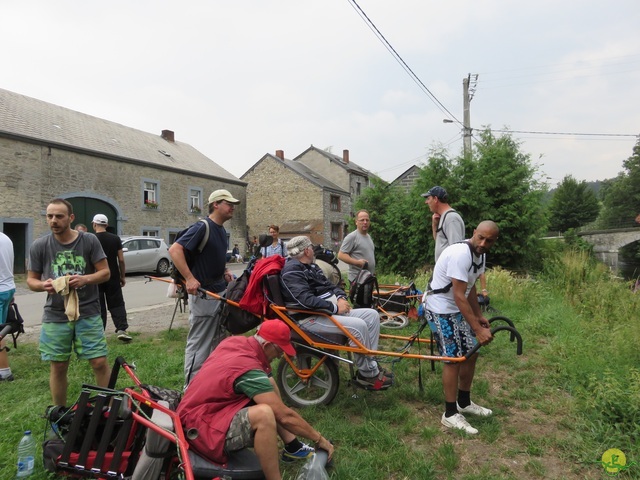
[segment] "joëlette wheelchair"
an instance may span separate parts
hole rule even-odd
[[[265,307],[264,318],[279,318],[290,327],[292,343],[296,349],[296,357],[291,358],[285,354],[279,364],[275,377],[283,399],[292,406],[303,407],[331,403],[338,391],[340,380],[338,362],[343,362],[349,364],[350,380],[355,378],[352,355],[357,354],[380,357],[388,357],[393,361],[404,359],[415,359],[429,361],[433,364],[438,361],[446,361],[456,363],[463,362],[476,353],[482,345],[478,344],[464,357],[445,357],[434,354],[434,342],[430,339],[421,336],[425,328],[430,332],[426,321],[422,320],[418,330],[411,336],[380,334],[380,339],[396,342],[402,346],[396,350],[371,350],[367,348],[334,318],[327,312],[299,310],[286,308],[281,292],[280,277],[277,273],[263,277],[263,291],[265,299]],[[311,315],[327,315],[341,332],[340,334],[323,334],[313,333],[303,330],[291,315],[300,313]],[[510,342],[517,342],[517,354],[522,355],[522,338],[511,320],[504,316],[490,318],[489,323],[503,322],[507,325],[499,325],[491,329],[492,334],[502,331],[510,331]],[[239,309],[239,304],[214,293],[200,289],[200,294],[210,296]],[[410,349],[414,346],[428,345],[430,354],[412,353]],[[146,277],[152,280],[169,281],[159,277]]]
[[[417,331],[411,336],[380,334],[380,338],[404,344],[396,351],[368,349],[328,313],[322,313],[332,320],[342,333],[338,334],[320,334],[304,331],[291,315],[297,313],[304,313],[317,316],[320,312],[288,309],[284,306],[279,275],[267,275],[264,280],[264,291],[271,312],[278,318],[287,323],[291,330],[292,343],[296,349],[297,357],[291,358],[285,354],[279,365],[276,375],[276,380],[283,398],[291,405],[302,407],[330,403],[337,394],[340,380],[338,362],[345,362],[349,365],[350,379],[354,379],[355,373],[351,357],[354,353],[379,357],[390,357],[390,359],[416,359],[434,362],[438,361],[463,362],[476,353],[480,347],[479,343],[464,357],[445,357],[434,354],[434,343],[428,338],[420,337],[428,322],[423,321]],[[502,331],[508,331],[512,342],[517,341],[517,354],[522,355],[522,338],[511,320],[502,316],[489,319],[490,324],[498,321],[507,323],[491,328],[492,334]],[[431,354],[411,353],[411,347],[415,344],[428,344]]]
[[[43,457],[45,468],[59,476],[99,479],[164,480],[184,479],[189,480],[210,480],[214,478],[226,478],[242,480],[256,480],[264,478],[258,459],[250,448],[231,453],[226,464],[213,463],[195,453],[189,447],[187,439],[191,432],[184,432],[175,409],[180,397],[180,392],[142,384],[134,372],[134,366],[127,363],[122,357],[117,357],[108,387],[83,385],[79,399],[73,406],[48,408],[45,417],[52,433],[43,445]],[[122,369],[127,373],[134,385],[120,390],[115,389],[118,373]]]

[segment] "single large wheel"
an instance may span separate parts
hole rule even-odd
[[[335,361],[319,352],[302,350],[297,352],[296,362],[298,370],[309,371],[314,369],[318,363],[322,361],[322,363],[311,377],[306,380],[301,379],[285,360],[281,359],[278,368],[276,380],[283,398],[289,405],[300,408],[315,405],[327,405],[334,399],[339,387],[339,372]]]
[[[168,275],[169,273],[170,268],[170,264],[169,260],[163,258],[161,259],[160,259],[157,265],[156,272],[160,275]]]
[[[400,329],[405,327],[409,324],[409,320],[408,316],[404,313],[394,312],[379,312],[380,320],[381,327],[392,329]]]

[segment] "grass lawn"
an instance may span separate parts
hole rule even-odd
[[[600,461],[604,451],[615,447],[625,452],[628,463],[640,461],[634,428],[639,410],[640,376],[625,364],[638,358],[637,352],[622,365],[612,352],[621,350],[637,333],[637,327],[618,326],[617,334],[627,336],[611,348],[606,326],[595,325],[578,306],[567,303],[562,291],[531,279],[519,280],[500,270],[489,275],[492,305],[514,321],[524,340],[524,354],[518,357],[506,331],[498,334],[492,345],[482,348],[471,398],[478,403],[494,409],[494,416],[484,419],[468,418],[480,432],[476,437],[444,429],[439,423],[444,407],[439,363],[433,373],[429,363],[406,359],[394,365],[395,387],[385,392],[368,392],[348,386],[347,368],[342,367],[340,390],[330,406],[304,409],[299,413],[336,445],[334,468],[329,471],[332,478],[353,480],[476,479],[599,479],[607,477]],[[16,448],[23,431],[29,428],[41,440],[45,424],[42,415],[50,401],[47,364],[40,361],[36,344],[23,344],[10,352],[11,364],[18,380],[1,384],[0,420],[4,429],[0,442],[0,479],[15,476]],[[144,383],[179,389],[182,383],[182,360],[186,331],[181,329],[149,335],[138,335],[131,344],[123,345],[109,339],[110,361],[121,355],[137,366],[137,374]],[[82,382],[92,383],[93,378],[87,362],[71,362],[69,400],[76,400]],[[621,478],[640,478],[640,465],[617,474]],[[285,479],[295,479],[300,465],[284,466]],[[635,409],[631,419],[612,417],[617,411]],[[49,478],[38,461],[34,480]],[[121,373],[119,387],[130,385],[125,374]],[[405,330],[408,335],[418,328],[415,320]]]

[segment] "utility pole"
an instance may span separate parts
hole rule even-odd
[[[477,84],[478,74],[471,74],[469,73],[467,77],[463,79],[463,152],[465,158],[471,154],[472,143],[471,145],[472,130],[470,119],[470,103],[474,95]]]

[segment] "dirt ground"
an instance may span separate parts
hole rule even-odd
[[[128,319],[129,327],[128,332],[132,333],[153,334],[169,328],[174,310],[175,305],[161,305],[163,306],[150,307],[128,310]],[[38,342],[40,331],[40,326],[25,327],[25,334],[22,334],[19,341],[28,342]],[[181,311],[178,307],[173,323],[172,328],[188,327],[188,311]],[[107,334],[114,334],[114,330],[113,325],[109,317],[110,325],[107,326]]]

